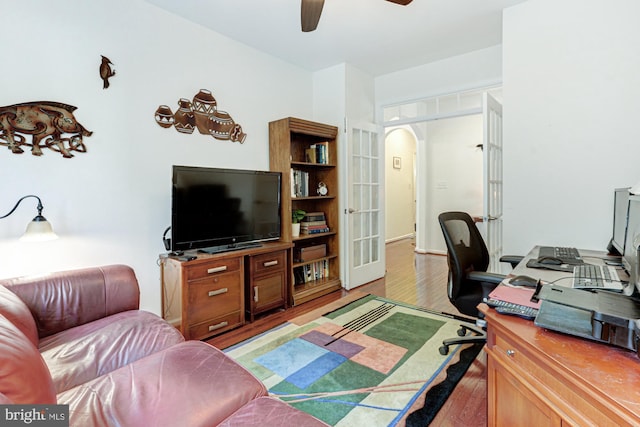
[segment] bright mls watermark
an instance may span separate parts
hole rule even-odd
[[[69,427],[69,405],[0,405],[0,425],[8,427],[21,426],[48,427]]]

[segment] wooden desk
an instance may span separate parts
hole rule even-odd
[[[486,347],[488,375],[488,426],[495,426],[615,426],[640,426],[640,360],[634,352],[538,328],[532,322],[513,316],[500,315],[482,303],[478,308],[486,315],[488,339]]]

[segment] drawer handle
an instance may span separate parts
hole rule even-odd
[[[218,324],[209,326],[208,329],[209,332],[228,326],[228,322],[226,321],[224,321]]]
[[[255,286],[254,289],[254,302],[258,302],[259,301],[258,290],[259,289],[258,286]]]
[[[508,349],[510,350],[506,350],[506,352],[507,356],[512,357],[514,357],[516,353],[515,350]]]
[[[208,296],[211,297],[222,294],[228,292],[228,288],[222,288],[214,291],[210,291],[208,292]]]
[[[227,266],[225,265],[223,266],[222,266],[211,268],[207,270],[207,273],[211,274],[220,272],[225,271],[227,270]]]
[[[278,260],[274,260],[272,261],[268,261],[263,263],[264,268],[265,267],[268,267],[273,266],[278,264]]]

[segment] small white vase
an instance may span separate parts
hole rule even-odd
[[[300,233],[300,223],[292,223],[292,237],[299,237]]]

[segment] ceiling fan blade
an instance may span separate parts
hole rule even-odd
[[[388,1],[405,6],[412,2],[412,0],[386,0]]]
[[[301,0],[301,26],[303,32],[307,32],[314,31],[317,27],[320,18],[324,3],[324,0]]]

